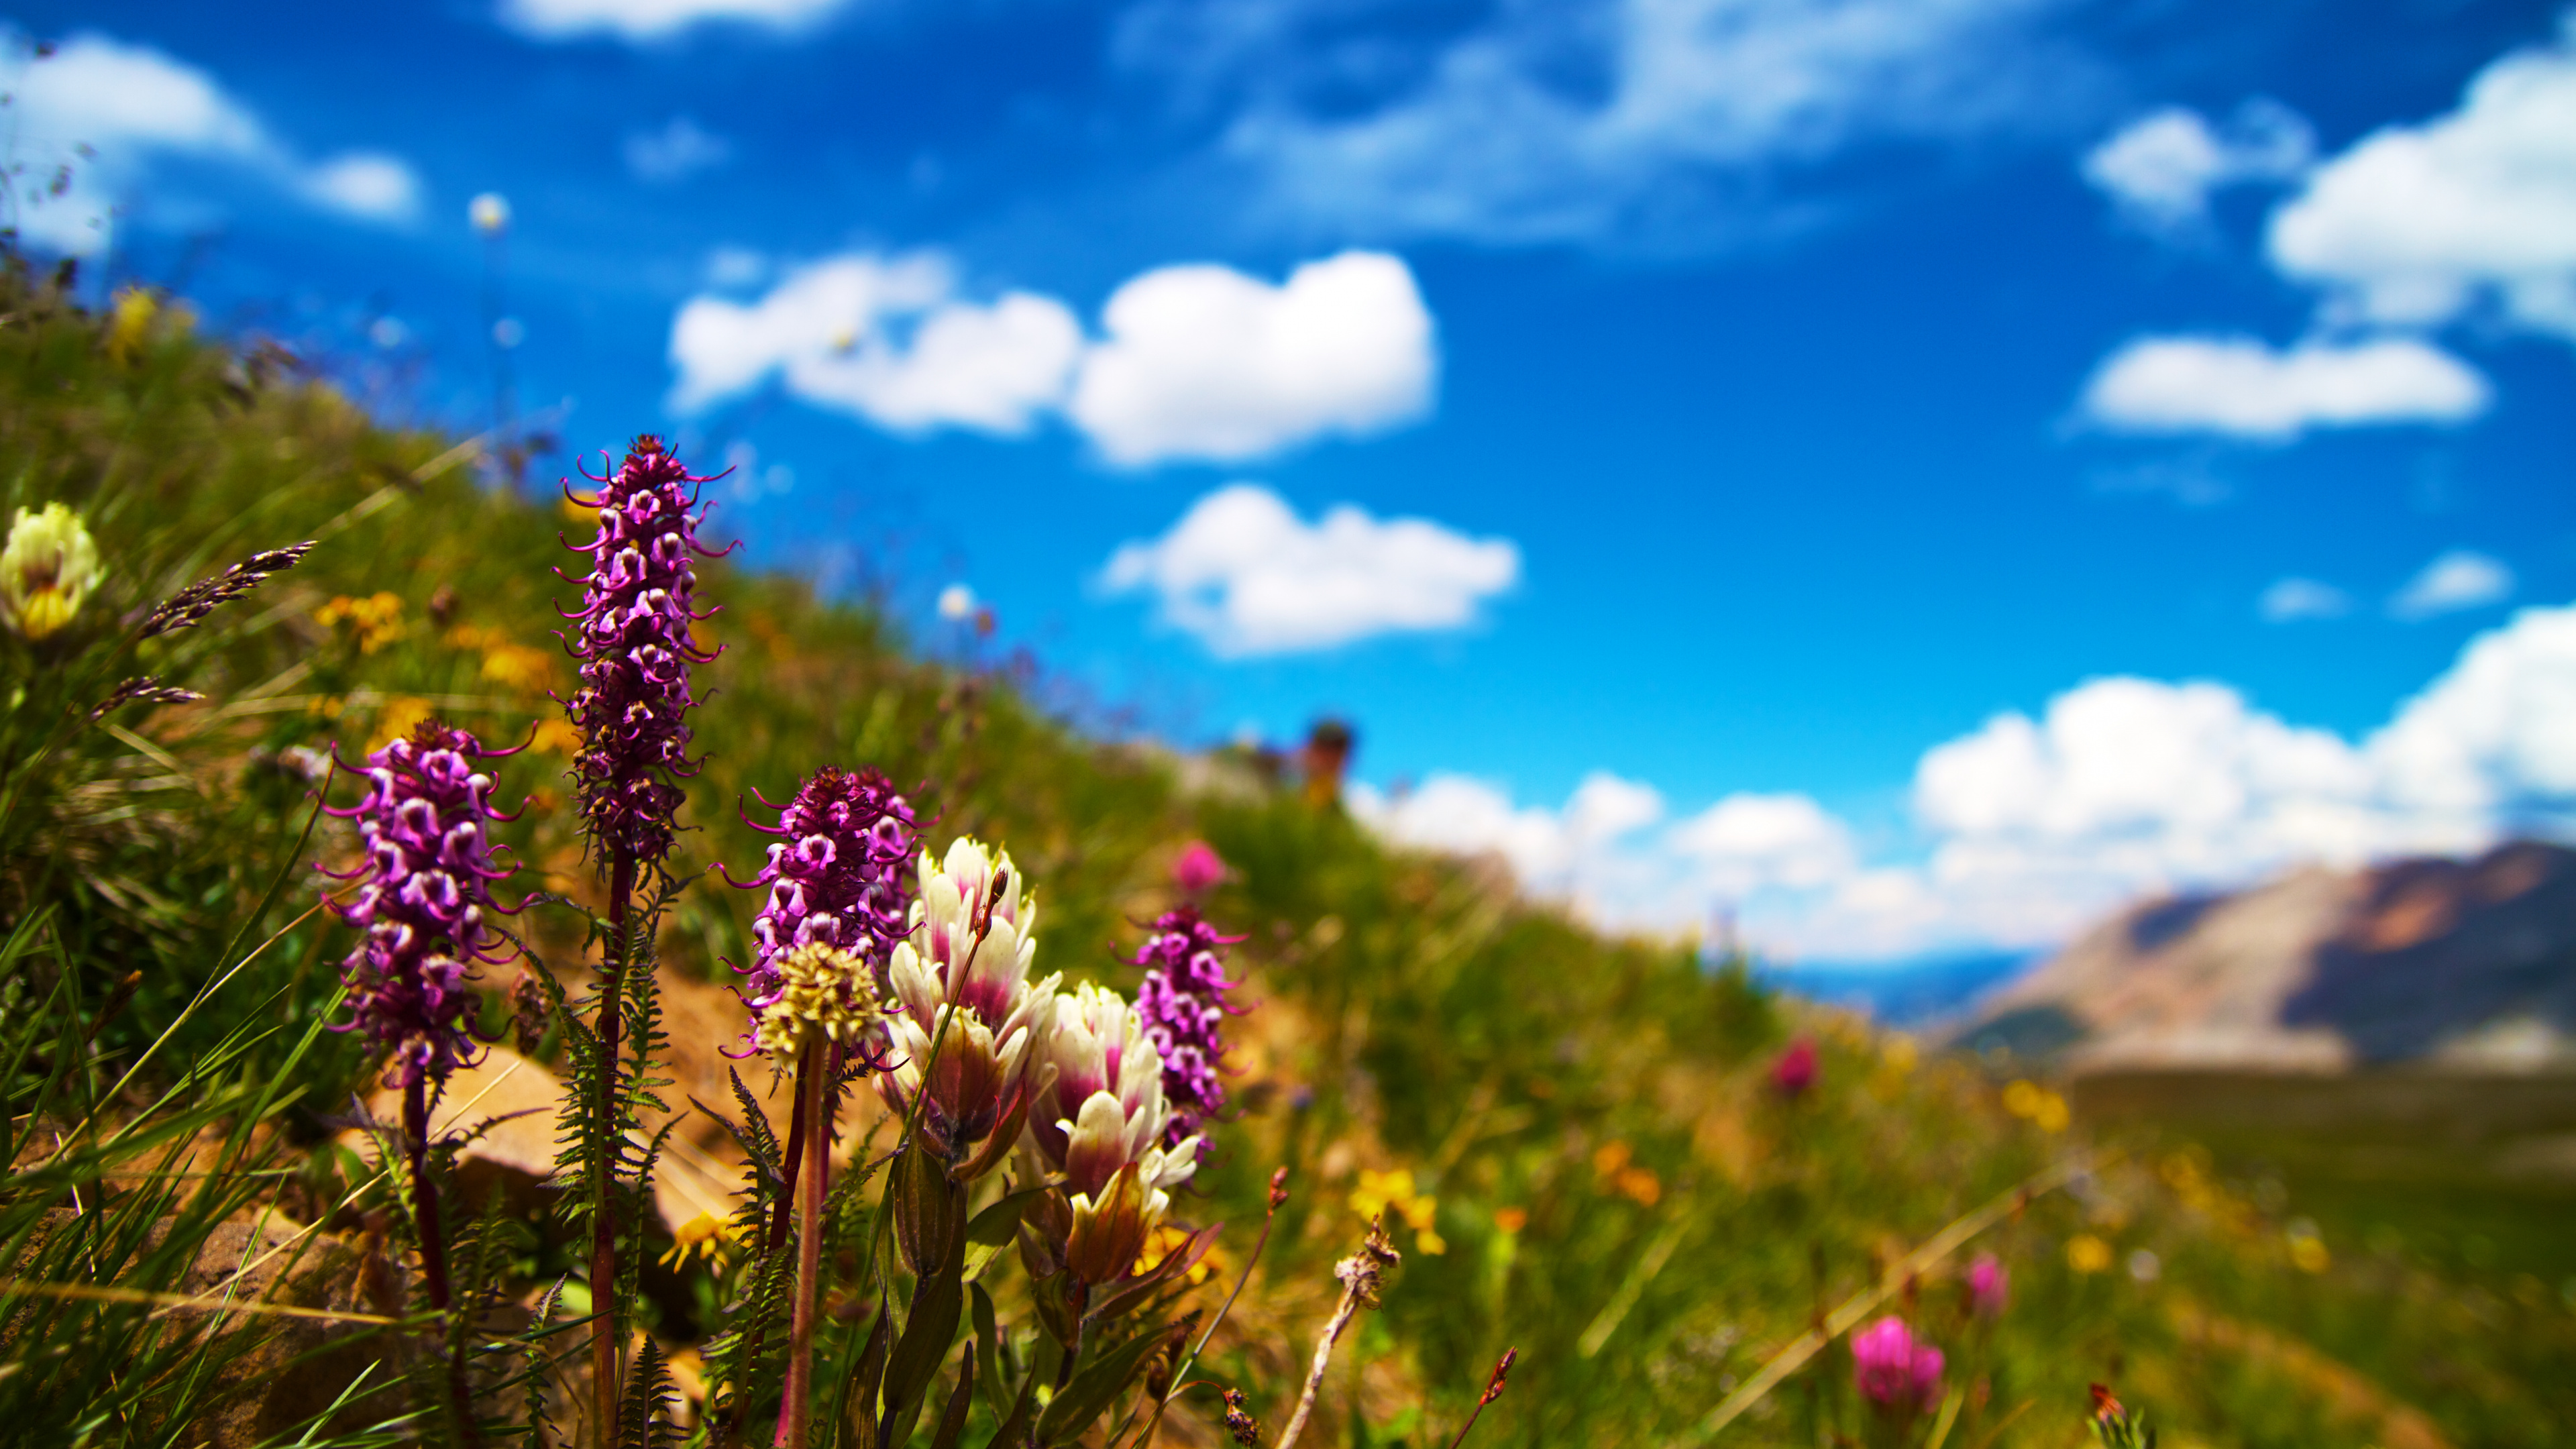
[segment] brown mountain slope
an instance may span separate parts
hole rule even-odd
[[[2221,1067],[2319,1071],[2427,1059],[2495,1069],[2576,1065],[2576,850],[2521,841],[2471,861],[2412,859],[2355,872],[2309,867],[2240,893],[2161,900],[2132,907],[2094,929],[1995,998],[1961,1040],[2060,1059],[2072,1070]]]

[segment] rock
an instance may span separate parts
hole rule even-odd
[[[381,1324],[263,1315],[255,1319],[260,1341],[222,1369],[224,1383],[239,1391],[201,1419],[188,1442],[238,1449],[291,1437],[328,1413],[322,1434],[350,1432],[394,1416],[408,1407],[401,1381],[419,1350],[409,1335]],[[391,1316],[402,1311],[405,1270],[366,1244],[310,1230],[272,1213],[247,1220],[219,1223],[205,1240],[177,1291],[200,1297],[228,1295],[238,1301],[353,1314]],[[331,1407],[363,1377],[367,1387],[334,1415]]]

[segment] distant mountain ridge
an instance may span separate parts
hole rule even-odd
[[[2358,871],[2308,867],[2245,891],[2162,899],[2124,909],[1991,998],[1956,1039],[1966,1045],[2058,1060],[2073,1070],[2209,1068],[2332,1071],[2417,1060],[2491,1069],[2576,1068],[2576,849],[2518,841],[2473,860],[2409,859]]]

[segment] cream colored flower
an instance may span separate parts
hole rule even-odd
[[[1007,853],[991,853],[971,838],[960,838],[939,861],[924,850],[910,934],[892,951],[887,968],[900,1010],[889,1022],[893,1066],[876,1078],[890,1105],[907,1113],[930,1073],[924,1126],[942,1147],[954,1153],[992,1133],[1022,1093],[1044,1086],[1029,1076],[1052,1071],[1037,1059],[1040,1038],[1053,1024],[1058,976],[1028,980],[1034,958],[1036,909]]]
[[[19,507],[4,549],[0,547],[0,620],[32,642],[47,638],[72,622],[90,591],[106,577],[94,541],[80,517],[63,503],[48,503],[40,513]]]

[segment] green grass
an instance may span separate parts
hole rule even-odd
[[[1506,1345],[1522,1351],[1508,1390],[1475,1431],[1479,1445],[1680,1444],[1775,1351],[1941,1228],[2086,1144],[2013,1119],[1970,1063],[1912,1058],[1844,1018],[1776,1000],[1679,943],[1606,937],[1516,893],[1493,867],[1392,851],[1340,813],[1220,758],[1188,789],[1175,756],[1094,741],[1042,710],[1024,671],[929,661],[868,606],[724,562],[705,570],[701,597],[722,605],[681,866],[753,868],[764,844],[735,814],[754,788],[777,800],[819,764],[875,764],[909,785],[938,828],[1006,842],[1045,903],[1040,966],[1133,987],[1115,955],[1170,898],[1163,872],[1183,841],[1206,837],[1237,871],[1210,903],[1252,984],[1235,1121],[1186,1216],[1230,1223],[1222,1248],[1239,1266],[1273,1166],[1288,1165],[1293,1190],[1270,1254],[1204,1368],[1276,1428],[1363,1222],[1352,1200],[1366,1171],[1410,1171],[1445,1251],[1399,1228],[1400,1276],[1336,1358],[1310,1444],[1445,1444]],[[348,833],[327,821],[299,860],[308,794],[295,751],[360,752],[425,707],[501,740],[553,719],[570,671],[554,648],[559,507],[482,485],[455,438],[377,427],[325,387],[253,370],[162,319],[120,333],[21,277],[0,288],[0,507],[67,501],[90,518],[112,575],[75,630],[41,649],[0,641],[25,688],[0,724],[0,772],[25,790],[0,827],[0,917],[17,935],[0,988],[21,1038],[49,1000],[89,1079],[111,1080],[156,1050],[141,1079],[189,1087],[208,1122],[259,1112],[270,1125],[227,1171],[225,1191],[317,1213],[342,1180],[313,1153],[372,1069],[351,1038],[306,1030],[328,1010],[345,936],[272,882],[349,854]],[[1888,1299],[1948,1351],[1963,1400],[1949,1446],[2068,1444],[2095,1380],[2115,1381],[2181,1445],[2375,1444],[2410,1406],[2455,1444],[2551,1445],[2576,1418],[2576,1318],[2558,1298],[2367,1251],[2367,1229],[2225,1169],[2178,1185],[2167,1140],[2134,1132],[2139,1149],[2010,1215],[1961,1254],[1993,1251],[2013,1272],[2014,1304],[1992,1325],[1962,1313],[1954,1259]],[[584,897],[595,888],[565,806],[564,755],[544,732],[504,770],[502,796],[532,801],[512,837],[525,884]],[[257,548],[318,536],[311,559],[199,633],[124,649],[115,620]],[[1718,1443],[1804,1445],[1876,1435],[1837,1346],[1725,1430]],[[742,955],[753,898],[710,877],[687,888],[664,927],[662,971],[707,977]],[[63,726],[105,681],[145,669],[207,693],[207,704],[120,714],[123,733]],[[101,1306],[84,1319],[95,1362],[164,1352],[144,1311]],[[1823,1044],[1821,1086],[1794,1103],[1767,1088],[1771,1054],[1800,1031]],[[71,1181],[17,1173],[0,1193],[4,1222],[69,1210]],[[578,958],[575,913],[541,907],[527,926],[550,961]],[[2315,1214],[2334,1259],[2322,1273],[2295,1265],[2285,1225]],[[13,1275],[160,1281],[21,1252]],[[24,1071],[9,1081],[11,1114],[60,1115]],[[193,1016],[187,1006],[250,942],[269,944]],[[90,1416],[88,1443],[161,1442],[130,1425]],[[2111,1272],[2077,1271],[2068,1245],[2092,1238],[2114,1254]],[[20,1330],[0,1371],[37,1360]],[[2123,1267],[2139,1249],[2156,1255],[2151,1282]],[[530,1246],[526,1284],[562,1245]],[[109,1020],[102,1005],[138,972],[128,1003]],[[199,1405],[151,1400],[166,1423]]]
[[[2413,1265],[2525,1300],[2540,1286],[2551,1296],[2576,1298],[2576,1239],[2566,1228],[2576,1217],[2576,1076],[2451,1073],[2429,1068],[2380,1071],[2355,1078],[2312,1078],[2230,1073],[2124,1074],[2087,1080],[2077,1095],[2079,1113],[2098,1124],[2152,1128],[2165,1140],[2195,1142],[2213,1154],[2218,1165],[2290,1214],[2310,1216],[2334,1238],[2375,1257]]]

